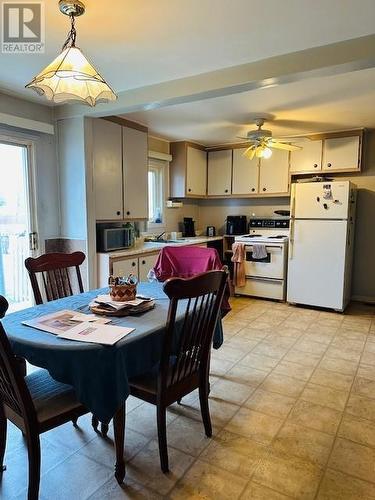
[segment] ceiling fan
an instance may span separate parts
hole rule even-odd
[[[277,139],[272,137],[272,132],[269,130],[261,129],[265,122],[265,118],[259,117],[254,120],[254,121],[258,128],[257,130],[252,130],[248,132],[246,137],[238,137],[251,143],[250,147],[247,148],[243,155],[252,160],[255,156],[259,158],[269,158],[272,154],[272,148],[290,151],[295,151],[303,148],[300,146],[294,145],[287,142],[283,142],[283,139]],[[284,140],[288,140],[286,137]]]

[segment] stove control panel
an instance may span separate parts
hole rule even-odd
[[[289,219],[250,219],[249,224],[249,230],[253,228],[259,228],[280,229],[288,229],[289,227],[289,223],[290,223]]]

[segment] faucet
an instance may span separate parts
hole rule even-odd
[[[158,240],[162,238],[162,237],[165,233],[165,231],[162,232],[162,233],[157,236],[156,235],[156,240]]]

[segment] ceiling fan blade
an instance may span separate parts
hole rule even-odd
[[[251,160],[253,159],[255,155],[256,149],[254,146],[251,146],[245,150],[242,155]]]
[[[251,140],[247,137],[241,136],[236,136],[236,137],[245,141],[251,144],[255,144],[256,142],[255,140]]]
[[[278,149],[290,151],[295,151],[300,150],[303,148],[301,146],[297,146],[295,145],[278,142],[270,142],[267,146],[276,149]]]

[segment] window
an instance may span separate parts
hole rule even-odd
[[[153,159],[149,160],[148,180],[149,214],[149,225],[152,224],[163,225],[164,221],[164,174],[166,167],[166,162]]]

